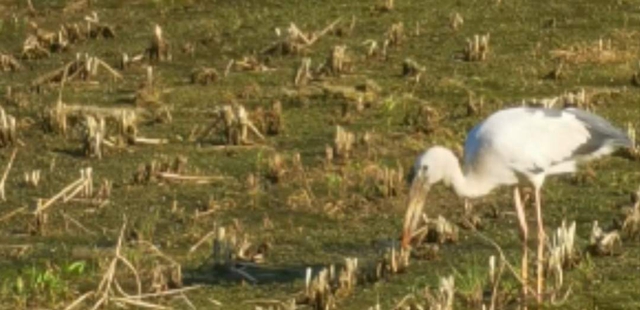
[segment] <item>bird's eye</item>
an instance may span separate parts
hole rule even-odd
[[[421,167],[422,172],[425,173],[428,171],[428,166],[425,165]]]

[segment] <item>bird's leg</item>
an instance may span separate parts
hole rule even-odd
[[[536,187],[535,192],[535,201],[537,218],[538,228],[538,238],[537,261],[537,301],[541,303],[542,298],[544,279],[543,269],[544,255],[545,236],[543,222],[541,207],[540,194],[540,189]]]
[[[527,245],[528,237],[528,228],[526,220],[526,217],[519,190],[516,185],[514,188],[514,202],[522,234],[523,253],[521,265],[521,273],[523,289],[522,293],[523,295],[523,305],[526,301],[528,286],[528,249]]]

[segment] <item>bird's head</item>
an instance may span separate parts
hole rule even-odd
[[[406,248],[411,240],[413,231],[416,227],[421,217],[422,207],[426,201],[426,197],[432,184],[442,181],[448,185],[451,181],[451,177],[449,171],[451,171],[451,166],[456,164],[457,160],[454,154],[449,150],[440,146],[436,146],[429,149],[418,157],[415,162],[413,168],[410,172],[408,177],[411,184],[409,196],[409,205],[405,219],[402,244]]]
[[[449,149],[439,146],[433,146],[417,158],[412,169],[409,174],[409,180],[412,185],[417,182],[421,182],[427,185],[431,185],[443,181],[445,185],[449,185],[451,181],[451,175],[447,172],[451,170],[451,166],[456,164],[457,160],[454,154]]]

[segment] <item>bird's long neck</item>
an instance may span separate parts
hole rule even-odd
[[[450,173],[450,182],[458,196],[469,198],[473,198],[485,195],[487,194],[495,187],[493,183],[487,182],[479,177],[471,171],[463,172],[459,162],[456,158],[451,164],[453,166],[449,169]]]

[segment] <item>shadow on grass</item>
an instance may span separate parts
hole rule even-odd
[[[183,271],[183,283],[188,286],[197,284],[210,285],[235,285],[239,282],[244,282],[256,285],[266,285],[278,283],[292,283],[296,281],[305,281],[306,273],[307,268],[311,268],[313,276],[326,267],[325,265],[299,266],[272,266],[252,264],[216,265],[209,261],[194,269],[188,269]]]
[[[51,151],[54,153],[65,155],[75,159],[84,160],[82,159],[87,159],[87,157],[84,151],[84,150],[79,147],[75,148],[55,148]]]

